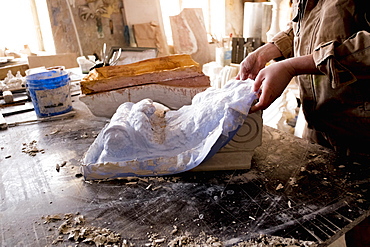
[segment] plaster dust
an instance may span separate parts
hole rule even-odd
[[[288,247],[315,247],[319,246],[314,242],[310,241],[305,241],[289,238],[285,238],[277,236],[273,236],[265,235],[261,234],[254,238],[247,241],[241,242],[235,245],[232,246],[237,247],[267,247],[271,246]]]
[[[309,241],[303,241],[290,238],[285,238],[276,236],[260,235],[256,236],[249,240],[233,244],[229,244],[224,242],[213,236],[206,235],[202,232],[196,237],[192,237],[186,234],[173,238],[175,239],[170,240],[167,246],[174,247],[180,246],[193,247],[221,247],[225,246],[242,247],[269,247],[273,246],[286,247],[317,247],[316,243]]]
[[[243,81],[232,80],[220,89],[210,88],[197,94],[193,99],[191,105],[186,105],[177,110],[170,110],[165,106],[149,99],[145,99],[137,103],[127,102],[120,105],[110,122],[104,127],[87,152],[83,162],[82,169],[85,179],[103,179],[133,176],[145,176],[174,174],[192,169],[201,163],[208,154],[213,146],[220,138],[227,139],[230,133],[242,125],[252,103],[256,95],[251,90],[253,82],[251,80]]]

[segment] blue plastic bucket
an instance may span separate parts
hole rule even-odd
[[[69,76],[67,72],[62,70],[53,70],[51,71],[43,72],[30,75],[26,77],[26,87],[30,95],[37,117],[46,117],[50,116],[59,115],[71,111],[72,107],[71,97],[70,90],[70,80]]]

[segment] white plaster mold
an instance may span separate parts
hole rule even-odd
[[[193,169],[199,165],[210,152],[213,145],[220,141],[221,135],[226,136],[241,126],[234,138],[214,157],[205,162],[212,163],[212,159],[223,164],[221,156],[226,157],[225,161],[230,161],[215,169],[230,169],[232,161],[237,159],[237,163],[243,163],[243,168],[248,169],[250,165],[250,159],[254,148],[260,144],[261,128],[261,117],[257,114],[252,115],[244,121],[248,113],[250,105],[255,97],[251,90],[251,81],[232,81],[220,89],[209,88],[194,97],[191,105],[185,105],[178,110],[171,110],[164,106],[149,99],[145,99],[135,104],[131,102],[126,102],[119,107],[109,123],[101,132],[86,154],[82,168],[83,173],[86,179],[103,179],[127,176],[147,176],[173,174]],[[104,105],[109,108],[108,104]]]

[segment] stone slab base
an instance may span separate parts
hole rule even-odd
[[[232,170],[251,169],[251,160],[253,156],[255,148],[256,148],[262,144],[262,117],[261,112],[256,112],[248,115],[247,119],[230,142],[221,149],[213,156],[208,160],[202,163],[190,171],[205,171],[228,170]]]

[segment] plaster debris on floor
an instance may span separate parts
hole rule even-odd
[[[64,220],[57,229],[58,231],[58,236],[53,240],[52,244],[68,242],[72,241],[76,243],[82,243],[95,244],[95,246],[121,246],[122,240],[120,234],[112,231],[108,228],[98,227],[91,225],[87,224],[84,215],[68,213],[63,216],[59,215],[48,215],[43,217],[44,224],[48,224],[52,222]]]
[[[67,163],[67,161],[63,161],[60,165],[59,163],[57,164],[56,165],[56,171],[59,172],[60,170],[60,168],[64,167]]]
[[[23,143],[22,152],[27,154],[31,156],[36,156],[37,153],[44,153],[44,149],[39,149],[37,146],[37,142],[38,141],[34,140],[28,143]]]
[[[258,235],[258,236],[250,240],[239,243],[233,246],[236,247],[269,247],[273,246],[286,247],[315,247],[319,246],[315,243],[311,241],[304,241],[290,238],[286,238],[275,236],[262,235]]]
[[[304,241],[295,239],[276,236],[270,236],[262,234],[257,234],[248,241],[238,242],[236,238],[236,243],[224,243],[218,238],[207,234],[203,232],[196,236],[194,236],[187,232],[179,235],[178,226],[173,226],[174,229],[169,236],[159,236],[158,234],[149,232],[147,234],[148,241],[143,245],[149,247],[157,247],[161,246],[178,247],[182,246],[187,247],[220,247],[224,246],[243,247],[268,247],[272,246],[287,247],[317,247],[317,244],[311,241]],[[57,227],[58,235],[54,239],[52,243],[54,245],[61,243],[67,244],[72,241],[76,244],[82,243],[93,244],[96,246],[121,246],[125,247],[134,246],[129,240],[124,238],[119,234],[107,228],[93,226],[87,223],[87,221],[83,215],[68,213],[63,216],[58,214],[54,215],[49,215],[42,217],[44,224],[49,224],[54,222],[64,221]]]

